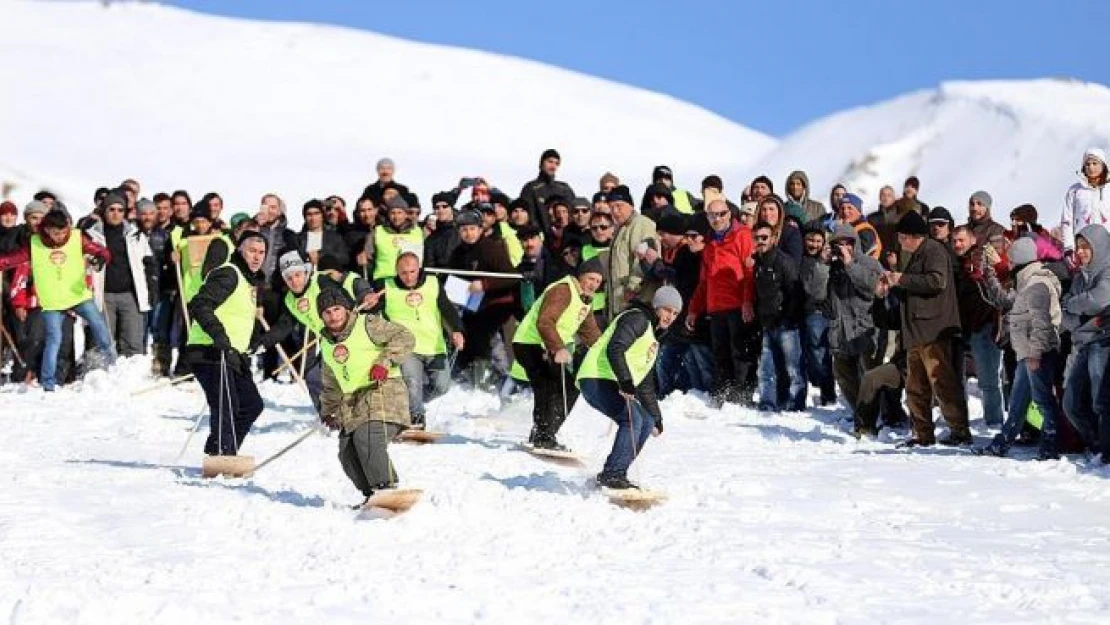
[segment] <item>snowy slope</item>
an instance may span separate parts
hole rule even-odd
[[[258,22],[218,17],[153,5],[0,1],[0,52],[6,96],[0,99],[0,165],[38,174],[88,182],[77,201],[87,207],[95,185],[135,177],[149,190],[188,189],[196,196],[212,189],[222,192],[230,210],[256,210],[261,194],[276,190],[297,208],[308,197],[339,193],[352,201],[375,176],[372,168],[379,157],[390,155],[398,162],[398,177],[429,201],[431,193],[453,186],[462,175],[483,175],[513,195],[535,174],[540,153],[551,146],[560,150],[565,164],[561,175],[583,194],[595,192],[600,174],[611,169],[637,189],[647,183],[653,166],[664,162],[675,169],[679,184],[696,188],[704,172],[736,173],[773,146],[775,140],[670,97],[520,59],[400,39],[332,26]]]
[[[149,361],[131,360],[109,379],[102,373],[54,395],[0,388],[5,426],[0,502],[0,617],[15,625],[291,623],[706,624],[734,623],[863,624],[1104,623],[1110,604],[1109,470],[1072,459],[1045,463],[979,458],[960,450],[896,451],[887,443],[856,443],[831,411],[770,417],[733,408],[713,412],[693,396],[665,400],[666,433],[650,441],[630,476],[670,491],[671,501],[643,514],[615,508],[588,487],[609,443],[608,422],[580,402],[565,426],[566,440],[590,459],[587,470],[547,464],[513,448],[529,429],[530,399],[501,408],[494,397],[457,390],[429,407],[429,422],[450,435],[440,445],[390,447],[403,484],[426,489],[426,496],[410,513],[390,521],[357,519],[345,506],[360,499],[338,467],[335,438],[314,437],[249,480],[202,480],[198,472],[204,425],[181,464],[173,461],[203,401],[199,391],[171,390],[133,398]],[[261,458],[295,438],[311,419],[309,404],[295,386],[263,385],[266,409],[243,451]],[[976,401],[972,425],[980,442],[985,435]]]
[[[959,219],[966,217],[968,196],[982,188],[993,195],[996,219],[1007,225],[1011,208],[1029,201],[1039,208],[1043,224],[1057,224],[1066,188],[1076,181],[1082,153],[1088,146],[1110,147],[1110,90],[1106,86],[1064,80],[1046,79],[1029,81],[952,82],[870,106],[845,111],[811,123],[785,138],[780,145],[748,171],[749,180],[760,172],[772,176],[778,192],[790,170],[807,170],[817,199],[827,204],[830,187],[840,181],[863,197],[870,211],[877,204],[878,190],[885,184],[892,184],[900,196],[903,179],[917,174],[922,181],[921,198],[931,206],[944,205]]]

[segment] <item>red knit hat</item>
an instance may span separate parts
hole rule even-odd
[[[2,203],[0,203],[0,216],[5,215],[18,215],[18,208],[13,202],[9,201],[5,201]]]

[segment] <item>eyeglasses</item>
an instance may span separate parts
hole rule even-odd
[[[585,208],[580,208],[573,210],[574,214],[587,214],[591,212],[591,209]]]
[[[604,231],[608,230],[613,227],[610,225],[598,224],[600,225],[595,225],[590,227],[590,231]]]
[[[716,220],[723,219],[730,214],[727,210],[725,211],[707,211],[707,216],[712,219]]]

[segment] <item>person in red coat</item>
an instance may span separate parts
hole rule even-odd
[[[715,403],[751,403],[753,379],[759,354],[750,338],[759,334],[755,321],[754,304],[755,292],[752,230],[734,219],[724,200],[714,200],[705,209],[710,231],[703,251],[700,281],[689,307],[685,325],[692,331],[701,315],[708,315],[710,322],[710,338],[717,374],[712,394]]]

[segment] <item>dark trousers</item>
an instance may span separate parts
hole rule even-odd
[[[463,312],[463,323],[466,330],[466,343],[458,358],[458,367],[463,370],[475,361],[484,360],[488,361],[491,357],[491,342],[495,334],[500,331],[501,327],[513,314],[513,309],[511,305],[494,304],[475,313]]]
[[[217,363],[194,363],[192,371],[204,392],[210,408],[210,433],[205,444],[205,453],[209,455],[236,455],[254,422],[263,410],[263,402],[250,374],[239,372],[233,367]]]
[[[578,398],[578,391],[571,374],[567,373],[562,366],[546,358],[546,350],[543,346],[518,344],[514,346],[517,360],[527,373],[534,395],[533,419],[535,436],[532,442],[553,440],[567,417],[566,413]]]
[[[582,379],[581,384],[582,395],[588,404],[614,421],[618,427],[612,449],[603,467],[602,477],[626,477],[629,467],[642,450],[654,427],[654,419],[638,401],[627,401],[620,393],[616,383],[608,380]]]
[[[889,393],[897,393],[902,384],[902,373],[893,362],[877,366],[864,372],[859,382],[855,402],[854,413],[856,431],[876,431],[878,427],[878,419],[884,396]],[[900,408],[900,402],[894,401]]]
[[[744,324],[740,310],[715,313],[710,316],[710,338],[716,372],[714,387],[711,392],[717,400],[733,403],[750,403],[751,393],[755,389],[754,378],[761,350],[761,337],[757,324]]]
[[[404,429],[400,425],[381,421],[369,421],[357,427],[352,431],[341,431],[339,435],[339,459],[344,472],[363,495],[369,497],[376,490],[394,487],[398,481],[397,475],[388,455],[388,443]]]

